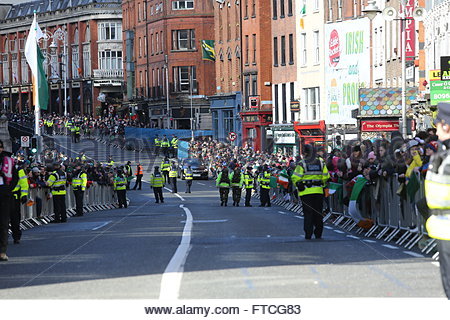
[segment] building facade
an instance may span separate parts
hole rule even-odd
[[[215,93],[215,69],[214,62],[202,60],[202,40],[214,40],[214,26],[213,1],[173,0],[125,0],[122,5],[124,17],[125,75],[127,81],[126,104],[144,112],[150,118],[152,126],[159,127],[168,127],[178,129],[211,129],[211,124],[210,104],[207,98]]]
[[[225,1],[214,1],[215,46],[216,56],[216,94],[210,97],[212,118],[214,137],[220,141],[228,141],[230,132],[236,133],[236,140],[233,141],[234,144],[240,145],[242,141],[242,126],[241,119],[239,115],[242,108],[242,54],[241,50],[242,46],[241,35],[242,31],[241,24],[241,9],[242,1],[231,0]]]
[[[273,120],[272,130],[274,149],[275,152],[282,152],[285,154],[292,154],[296,153],[296,143],[298,139],[293,127],[293,122],[298,120],[299,116],[298,101],[299,100],[297,78],[297,55],[296,18],[298,9],[294,0],[271,0],[272,24],[272,82]]]
[[[251,147],[255,150],[271,151],[273,144],[272,137],[267,134],[272,122],[272,94],[271,90],[272,72],[272,46],[270,40],[272,36],[271,27],[271,10],[267,9],[271,7],[270,0],[244,0],[242,3],[242,62],[243,98],[241,115],[242,121],[242,127],[243,145]]]
[[[24,55],[25,42],[33,19],[33,12],[36,11],[39,26],[48,37],[39,43],[45,58],[45,68],[49,84],[50,99],[47,112],[61,114],[65,112],[72,114],[77,113],[99,115],[117,111],[122,102],[123,71],[122,62],[122,25],[121,0],[106,0],[98,3],[92,0],[82,0],[62,1],[43,0],[10,5],[4,18],[0,20],[0,53],[1,59],[0,82],[3,87],[3,106],[12,112],[30,112],[32,107],[31,94],[31,74]],[[63,37],[59,39],[53,37],[57,29],[62,30]],[[64,79],[67,84],[64,88]]]

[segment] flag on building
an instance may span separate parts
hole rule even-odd
[[[202,59],[204,60],[215,61],[215,57],[214,40],[203,40],[201,41],[202,49]]]
[[[306,1],[303,1],[303,5],[301,10],[300,13],[301,17],[300,18],[300,26],[303,30],[304,28],[304,15],[306,15]]]
[[[31,70],[32,74],[33,96],[33,105],[43,110],[47,110],[48,100],[49,96],[48,91],[48,84],[43,65],[44,57],[38,45],[38,40],[43,37],[45,37],[36,20],[36,15],[35,15],[29,32],[25,46],[25,54],[27,62]]]

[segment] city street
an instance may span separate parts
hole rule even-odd
[[[184,181],[178,180],[178,194],[172,194],[165,190],[165,204],[155,204],[153,194],[147,182],[141,191],[128,191],[129,208],[87,213],[84,217],[70,218],[67,223],[41,226],[25,231],[20,244],[8,246],[9,263],[0,264],[0,299],[143,299],[176,298],[186,299],[231,298],[289,298],[402,297],[445,297],[440,280],[438,264],[429,257],[374,239],[369,239],[342,231],[326,224],[323,240],[304,240],[302,217],[277,206],[258,208],[259,201],[254,197],[251,208],[230,206],[220,207],[218,191],[212,181],[194,181],[191,194],[184,193]],[[89,156],[105,161],[110,153],[116,162],[123,163],[130,157],[133,167],[137,158],[134,151],[125,151],[89,141],[73,146],[68,145],[65,137],[57,137],[57,143],[77,152],[89,148],[97,151],[85,152]],[[151,157],[140,154],[146,158],[138,161],[152,163]],[[149,170],[144,173],[144,180],[149,181]]]

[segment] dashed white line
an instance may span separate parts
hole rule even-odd
[[[352,238],[357,240],[361,239],[359,237],[352,235],[347,235],[348,238]]]
[[[286,214],[286,212],[280,211],[277,212],[281,214]]]
[[[378,241],[366,239],[362,241],[365,241],[363,242],[371,243],[375,243]]]
[[[411,251],[403,251],[404,253],[412,256],[415,257],[423,258],[424,256],[421,254],[416,253]]]
[[[182,205],[179,206],[185,211],[187,217],[180,244],[165,270],[162,276],[160,294],[159,299],[178,299],[180,290],[184,267],[190,248],[191,234],[193,222],[192,214],[190,210]]]
[[[94,231],[99,229],[103,227],[112,222],[113,221],[108,221],[104,223],[99,226],[96,227],[92,229]]]
[[[201,185],[205,186],[206,184],[200,182],[196,182],[200,185]]]
[[[398,247],[386,244],[381,245],[387,248],[396,250],[399,249]]]
[[[332,230],[337,233],[343,234],[346,232],[339,230]]]
[[[323,227],[329,230],[333,230],[334,228],[329,226],[325,226]]]

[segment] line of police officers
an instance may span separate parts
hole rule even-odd
[[[166,135],[165,135],[161,138],[157,134],[154,139],[154,152],[157,157],[161,152],[164,157],[169,157],[176,158],[178,153],[178,145],[179,141],[176,135],[172,135],[172,139],[170,140],[168,139]]]

